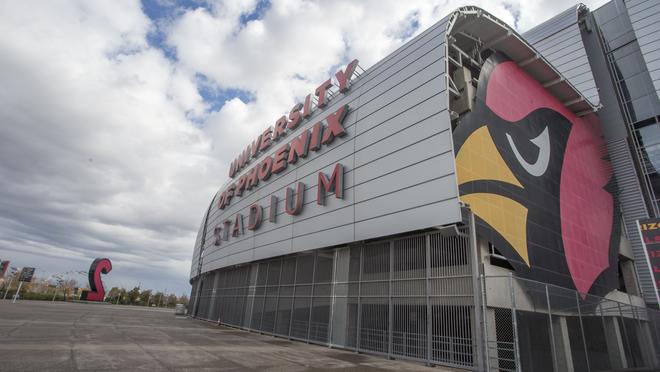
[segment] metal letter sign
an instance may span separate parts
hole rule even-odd
[[[656,300],[660,303],[660,228],[660,219],[657,218],[650,219],[638,220],[638,226],[643,244],[644,245],[648,264],[653,277],[653,282],[655,290]]]
[[[101,278],[101,273],[108,274],[112,269],[112,265],[109,259],[105,258],[98,258],[93,261],[88,274],[90,289],[89,291],[84,291],[81,296],[81,300],[92,301],[103,301],[105,296],[105,292]]]

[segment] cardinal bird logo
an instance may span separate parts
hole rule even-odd
[[[576,289],[581,293],[604,294],[616,287],[619,229],[612,189],[612,172],[601,135],[599,122],[595,114],[580,118],[570,111],[538,83],[504,55],[497,53],[488,58],[480,72],[475,108],[461,119],[453,133],[460,199],[469,205],[477,217],[477,232],[493,243],[500,253],[507,257],[519,276]]]

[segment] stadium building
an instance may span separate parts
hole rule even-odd
[[[658,202],[660,195],[660,2],[653,0],[613,0],[595,11],[578,4],[522,35],[484,10],[474,7],[461,7],[365,71],[354,59],[266,128],[232,162],[228,181],[217,192],[205,213],[194,248],[190,278],[192,290],[189,312],[193,317],[240,328],[323,345],[468,369],[507,371],[592,371],[660,368],[660,317],[656,279],[639,232],[638,221],[660,217]]]

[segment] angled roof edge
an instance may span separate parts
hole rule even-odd
[[[507,24],[483,9],[475,6],[463,6],[452,12],[446,27],[446,36],[449,43],[454,32],[460,32],[482,43],[482,49],[489,48],[503,52],[531,76],[538,81],[565,106],[579,117],[596,111],[601,105],[594,105],[538,51],[517,32]],[[484,22],[502,31],[494,34],[487,29]]]

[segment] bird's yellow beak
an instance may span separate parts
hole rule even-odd
[[[527,242],[527,221],[528,209],[516,201],[502,195],[485,192],[479,192],[461,195],[460,197],[463,202],[468,204],[473,212],[494,229],[507,241],[520,256],[529,267],[529,260]],[[456,157],[458,186],[474,181],[486,180],[504,182],[518,187],[524,188],[507,165],[496,147],[487,127],[483,126],[471,133],[461,147]]]

